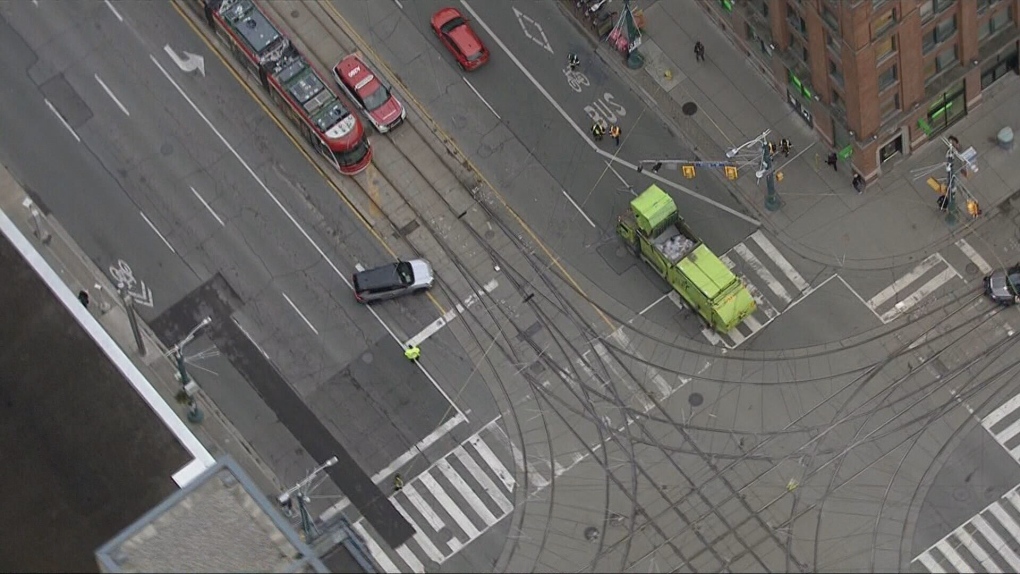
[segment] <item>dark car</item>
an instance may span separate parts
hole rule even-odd
[[[456,58],[460,66],[466,71],[475,70],[487,62],[489,58],[489,52],[482,42],[459,11],[453,8],[448,7],[440,10],[431,17],[431,26],[435,33],[446,47]]]
[[[992,301],[996,302],[1003,305],[1012,305],[1017,303],[1018,296],[1020,295],[1020,264],[1009,268],[1001,269],[994,271],[985,277],[984,281],[986,293]]]

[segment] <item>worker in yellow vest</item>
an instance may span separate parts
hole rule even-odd
[[[407,359],[411,361],[416,361],[420,356],[421,352],[418,346],[414,345],[408,345],[408,347],[405,351],[404,354]]]

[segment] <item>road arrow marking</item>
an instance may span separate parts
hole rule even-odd
[[[547,50],[550,54],[554,53],[542,28],[536,21],[518,10],[514,7],[512,7],[525,35],[541,47]],[[532,34],[528,28],[529,23],[538,33]],[[541,39],[538,38],[540,34]]]
[[[151,290],[145,286],[144,282],[139,282],[140,292],[137,293],[129,290],[128,293],[136,303],[152,308],[154,302]]]
[[[181,70],[187,73],[193,72],[197,69],[202,76],[205,77],[204,64],[204,58],[198,55],[186,51],[182,52],[184,57],[179,56],[168,44],[163,48],[168,55]]]

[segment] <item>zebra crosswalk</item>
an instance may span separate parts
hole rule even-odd
[[[773,320],[810,288],[809,284],[772,242],[759,230],[721,256],[720,260],[743,279],[758,306],[757,310],[727,334],[721,334],[709,328],[702,329],[702,334],[711,344],[732,349],[739,346]],[[679,304],[680,297],[670,297]]]
[[[939,289],[946,286],[953,287],[954,283],[962,288],[968,281],[951,261],[967,266],[973,266],[971,271],[981,277],[991,272],[993,268],[983,256],[964,237],[939,252],[931,254],[902,276],[864,302],[884,324],[892,322],[935,294]]]
[[[981,420],[982,425],[1001,446],[1016,460],[1020,463],[1020,395],[1016,395]]]
[[[361,537],[380,570],[387,573],[432,571],[466,546],[513,512],[517,483],[514,475],[503,461],[508,455],[499,440],[485,440],[499,428],[491,424],[469,438],[417,476],[407,479],[403,487],[390,496],[391,503],[408,520],[415,532],[411,539],[396,548],[389,548],[366,521],[358,520],[351,526]]]
[[[922,566],[925,570],[934,574],[950,572],[1020,572],[1020,495],[1018,486],[916,557],[911,561]]]

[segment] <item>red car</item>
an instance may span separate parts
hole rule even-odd
[[[434,14],[431,20],[431,26],[440,40],[455,57],[463,70],[470,71],[477,69],[489,60],[489,52],[482,42],[459,11],[453,8],[448,7],[440,10]]]
[[[341,89],[368,118],[379,133],[386,133],[401,123],[406,118],[406,111],[403,106],[393,95],[388,86],[378,79],[357,54],[351,54],[342,59],[333,69],[334,78]]]

